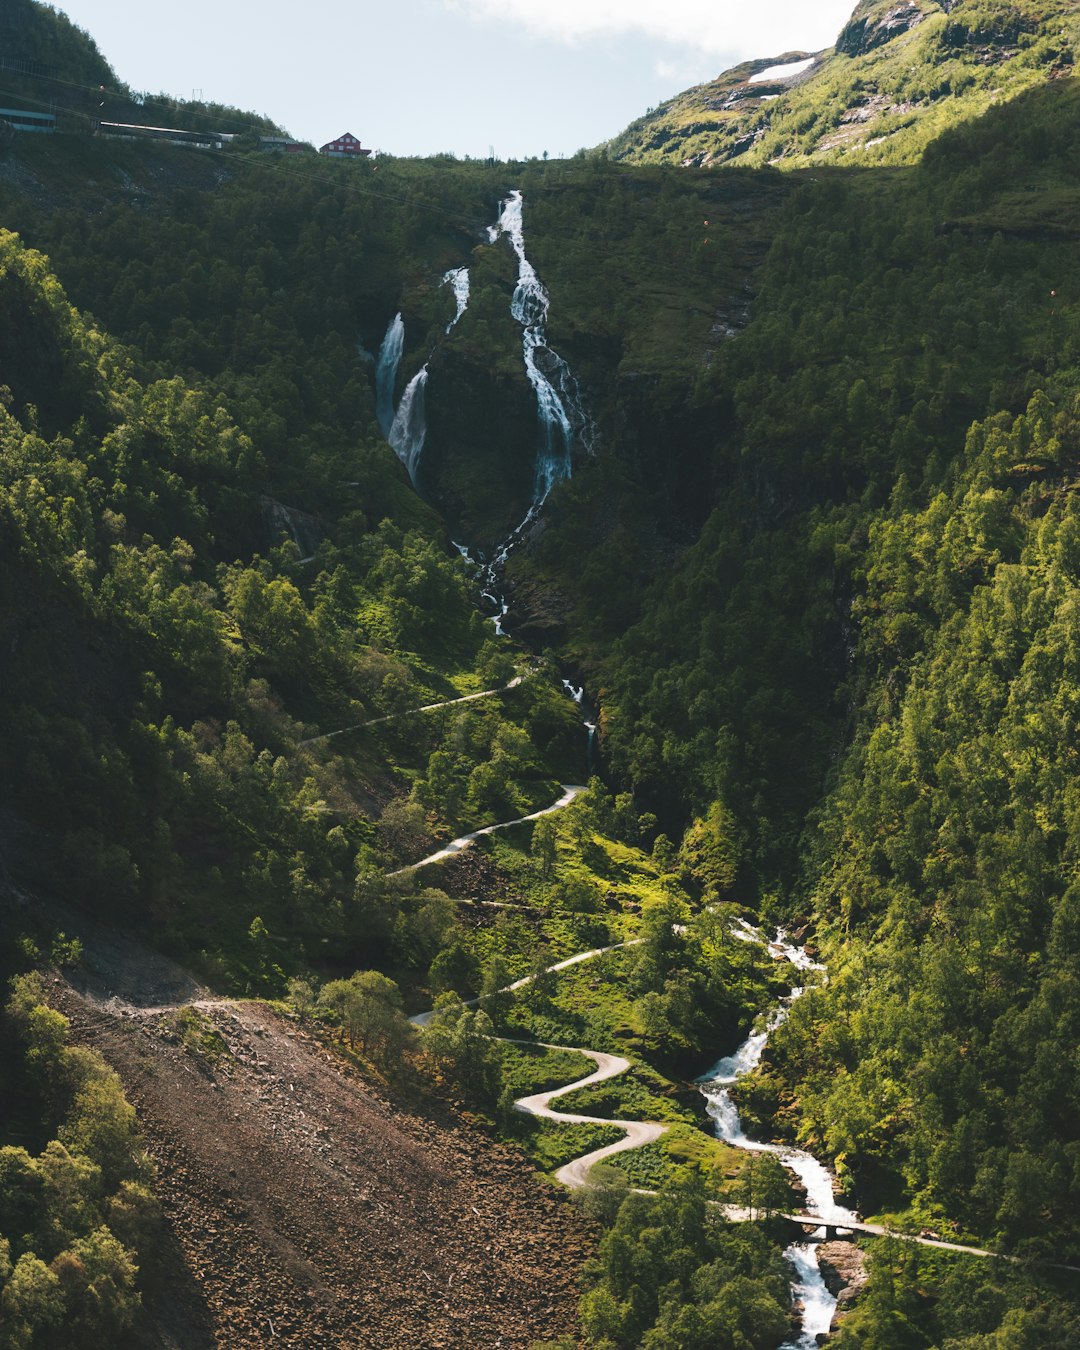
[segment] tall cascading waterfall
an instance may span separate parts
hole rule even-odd
[[[499,218],[487,231],[491,244],[506,234],[518,260],[518,276],[511,302],[511,314],[523,327],[523,354],[527,375],[536,395],[541,436],[535,471],[533,500],[525,517],[495,549],[489,559],[475,560],[461,545],[457,545],[462,555],[477,567],[485,597],[500,608],[494,622],[499,633],[508,609],[499,589],[501,569],[516,546],[522,541],[555,483],[571,476],[573,447],[575,440],[591,451],[595,426],[585,411],[577,381],[566,362],[546,344],[545,326],[550,300],[525,252],[523,229],[523,195],[516,189],[500,205]]]
[[[520,190],[514,190],[504,203],[498,221],[489,228],[489,240],[494,243],[503,233],[509,238],[518,260],[518,277],[511,303],[511,313],[523,327],[523,353],[526,372],[536,394],[540,427],[540,443],[537,458],[534,492],[533,512],[541,505],[556,483],[571,476],[573,444],[576,438],[589,449],[593,426],[583,406],[576,379],[566,362],[547,345],[545,330],[550,298],[525,253],[523,226],[523,197]]]
[[[404,346],[405,329],[402,316],[399,312],[390,323],[381,346],[376,371],[376,414],[380,429],[406,468],[414,487],[426,436],[426,388],[430,357],[407,385],[395,412],[393,398],[395,381]],[[445,330],[448,335],[466,311],[469,297],[469,272],[465,266],[445,272],[440,282],[451,286],[456,302],[456,314]]]
[[[394,420],[394,391],[397,372],[403,351],[405,330],[402,315],[399,311],[389,323],[380,348],[376,368],[376,416],[382,435],[388,439]]]
[[[835,1201],[832,1177],[822,1163],[801,1149],[752,1140],[743,1131],[736,1106],[728,1088],[759,1065],[769,1034],[785,1020],[792,1004],[807,991],[798,986],[781,1003],[762,1030],[754,1033],[730,1056],[724,1058],[698,1080],[718,1137],[734,1147],[753,1152],[770,1152],[799,1177],[807,1192],[807,1212],[831,1223],[858,1222],[855,1213]],[[785,1342],[779,1350],[816,1350],[820,1336],[828,1334],[837,1300],[826,1289],[818,1264],[816,1249],[812,1243],[795,1243],[784,1252],[796,1273],[793,1289],[802,1306],[802,1333],[798,1340]],[[782,930],[768,946],[777,957],[787,960],[799,970],[824,970],[802,949],[788,942]],[[745,941],[766,943],[762,934],[744,922],[733,930],[733,936]]]
[[[533,499],[527,514],[486,560],[476,561],[462,545],[455,545],[464,558],[476,567],[483,597],[495,608],[492,619],[497,636],[505,634],[509,607],[501,582],[503,568],[511,552],[522,541],[555,484],[571,476],[574,441],[591,451],[594,425],[585,411],[576,379],[566,362],[547,345],[545,329],[550,299],[524,249],[522,192],[515,189],[503,203],[496,223],[487,230],[491,244],[506,234],[518,259],[518,276],[511,302],[511,313],[523,329],[523,354],[526,373],[536,395],[540,433],[534,478]],[[591,770],[594,760],[598,714],[586,698],[583,690],[563,679],[564,688],[580,709],[586,736],[586,763]]]
[[[540,434],[534,480],[533,500],[525,517],[493,551],[489,558],[476,560],[464,545],[454,544],[463,558],[476,568],[483,598],[492,605],[495,634],[504,635],[509,606],[501,587],[502,567],[537,515],[555,483],[571,476],[574,441],[591,450],[594,427],[584,408],[577,382],[567,363],[547,345],[544,327],[550,299],[525,253],[522,222],[523,196],[517,189],[501,205],[498,221],[487,230],[491,244],[505,233],[518,259],[518,276],[511,302],[512,316],[522,325],[524,362],[528,378],[536,394]],[[389,418],[383,432],[415,482],[426,436],[425,394],[429,368],[426,362],[404,390],[395,415]],[[392,410],[393,383],[405,335],[399,314],[387,330],[377,368],[377,392],[381,397],[383,386],[378,379],[385,365],[389,372],[389,406]],[[470,294],[470,276],[467,266],[448,270],[440,280],[452,288],[457,311],[444,330],[448,335],[466,312]],[[584,693],[566,688],[582,710],[587,739],[587,760],[592,763],[596,729],[596,712],[585,702]]]

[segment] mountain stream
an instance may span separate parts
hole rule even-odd
[[[524,369],[536,396],[539,433],[532,503],[525,517],[488,556],[474,556],[465,545],[454,543],[461,556],[475,568],[482,595],[494,611],[491,616],[496,634],[503,635],[510,608],[501,584],[505,562],[539,514],[554,485],[571,476],[574,442],[590,450],[594,427],[583,405],[576,379],[566,361],[548,346],[545,333],[550,299],[524,249],[523,194],[516,189],[500,205],[500,214],[487,233],[492,245],[505,234],[518,260],[518,276],[511,302],[511,313],[521,326]],[[743,1131],[729,1087],[759,1064],[769,1033],[781,1024],[803,989],[795,987],[761,1030],[752,1034],[732,1055],[722,1059],[698,1081],[719,1138],[742,1150],[772,1153],[800,1179],[807,1192],[807,1212],[835,1222],[857,1217],[835,1201],[831,1176],[823,1165],[803,1150],[753,1140]],[[409,381],[394,409],[394,390],[405,339],[403,316],[397,313],[386,330],[376,365],[376,413],[381,429],[415,484],[427,432],[425,398],[430,357]],[[784,1253],[796,1273],[792,1291],[802,1305],[802,1331],[798,1340],[786,1342],[780,1350],[811,1350],[829,1330],[836,1301],[824,1285],[813,1243],[793,1243]],[[779,932],[772,944],[747,923],[735,928],[735,937],[767,945],[774,956],[802,970],[823,969]],[[457,311],[444,330],[449,335],[465,313],[469,298],[469,271],[463,267],[446,271],[441,283],[452,288]],[[562,686],[581,710],[588,739],[587,756],[592,767],[597,715],[581,688],[565,678]],[[417,867],[438,859],[471,842],[472,836],[454,843]],[[547,810],[558,810],[566,803],[566,797]]]
[[[744,1132],[729,1088],[740,1078],[755,1069],[760,1062],[769,1034],[785,1020],[793,1003],[807,991],[797,986],[776,1008],[762,1029],[751,1034],[733,1054],[723,1058],[697,1081],[718,1137],[732,1146],[746,1151],[771,1153],[799,1179],[807,1193],[806,1212],[831,1222],[858,1221],[855,1213],[836,1202],[831,1175],[822,1163],[806,1152],[792,1147],[753,1140]],[[791,1244],[784,1255],[796,1271],[793,1293],[802,1306],[802,1332],[798,1340],[785,1342],[779,1350],[813,1350],[819,1343],[819,1337],[828,1333],[837,1301],[826,1287],[819,1268],[816,1246],[809,1242]],[[765,944],[774,958],[786,960],[798,970],[823,971],[824,967],[811,959],[804,950],[789,942],[781,929],[770,943],[758,929],[741,921],[732,934],[741,940]]]

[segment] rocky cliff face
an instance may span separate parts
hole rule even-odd
[[[865,14],[861,17],[856,13],[842,31],[837,40],[835,51],[853,57],[862,55],[909,31],[927,17],[914,0],[902,0],[902,3],[891,6],[883,12]]]
[[[424,496],[436,503],[453,537],[469,542],[495,542],[505,537],[526,514],[532,501],[538,431],[535,399],[523,372],[487,368],[450,349],[433,362],[427,393],[428,435],[418,485]]]

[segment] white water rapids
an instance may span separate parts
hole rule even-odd
[[[752,1140],[742,1128],[737,1109],[728,1089],[740,1078],[758,1067],[770,1032],[785,1020],[792,1004],[806,991],[802,987],[794,988],[773,1013],[762,1030],[756,1031],[730,1056],[723,1058],[698,1080],[718,1137],[735,1147],[748,1151],[773,1153],[801,1181],[807,1192],[806,1212],[833,1223],[858,1220],[854,1212],[836,1202],[831,1173],[810,1154],[790,1146]],[[802,1334],[797,1341],[787,1341],[779,1350],[813,1350],[818,1344],[818,1336],[829,1331],[836,1301],[826,1288],[818,1266],[816,1247],[809,1243],[795,1243],[784,1254],[797,1273],[793,1291],[802,1304]],[[757,930],[741,921],[732,934],[744,941],[763,943],[777,959],[784,959],[800,970],[824,970],[804,950],[788,942],[781,929],[771,943]]]

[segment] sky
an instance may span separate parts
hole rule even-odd
[[[606,140],[650,107],[747,59],[831,46],[856,0],[468,0],[395,0],[377,5],[358,0],[307,0],[306,4],[242,0],[144,0],[134,9],[129,0],[54,0],[73,22],[89,32],[121,81],[137,91],[207,99],[266,114],[298,138],[319,145],[349,130],[372,149],[399,155],[487,156],[491,147],[499,159],[568,155]]]

